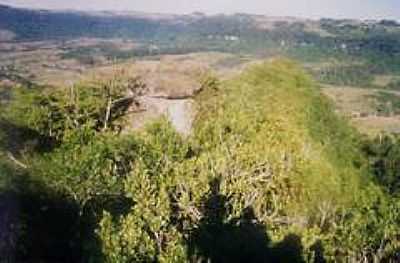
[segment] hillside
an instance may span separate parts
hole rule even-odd
[[[359,135],[348,123],[335,114],[330,101],[322,95],[319,86],[297,65],[287,60],[274,60],[249,68],[240,75],[222,82],[210,75],[202,81],[202,91],[195,96],[197,111],[192,135],[182,137],[166,119],[160,119],[143,130],[127,134],[119,132],[126,113],[126,105],[117,103],[109,109],[109,101],[123,101],[126,88],[140,89],[140,82],[118,78],[99,84],[81,83],[71,90],[15,89],[11,95],[13,99],[2,112],[2,148],[1,171],[6,185],[1,204],[9,216],[1,222],[9,238],[0,247],[2,254],[23,262],[190,262],[320,262],[376,260],[395,261],[399,247],[397,234],[399,229],[398,202],[373,180]],[[19,207],[16,212],[9,207]]]

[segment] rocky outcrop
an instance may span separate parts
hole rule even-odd
[[[186,62],[169,59],[164,59],[160,61],[155,61],[145,67],[139,68],[137,74],[141,75],[141,79],[146,87],[146,93],[139,97],[138,103],[141,110],[133,113],[130,119],[131,124],[130,127],[134,129],[139,129],[143,127],[148,123],[162,117],[167,117],[178,132],[184,135],[189,135],[191,132],[194,113],[194,102],[193,97],[201,90],[200,75],[205,72],[206,68]],[[140,61],[137,66],[141,65]]]

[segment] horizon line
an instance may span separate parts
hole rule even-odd
[[[25,5],[6,3],[0,0],[0,6],[18,9],[32,10],[39,11],[62,12],[102,13],[133,13],[144,14],[163,15],[180,16],[184,16],[196,14],[201,14],[205,16],[213,16],[224,15],[228,16],[235,15],[240,15],[261,16],[273,18],[288,18],[306,20],[312,20],[316,21],[324,19],[340,20],[359,21],[375,21],[377,22],[386,20],[390,20],[400,22],[400,18],[364,18],[344,17],[322,16],[291,15],[275,15],[246,12],[235,11],[237,12],[211,12],[203,10],[195,10],[190,12],[178,13],[153,11],[146,11],[134,9],[128,9],[124,10],[118,9],[93,9],[67,8],[61,8],[41,7]],[[119,14],[114,14],[117,16]]]

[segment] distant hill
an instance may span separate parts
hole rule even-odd
[[[90,13],[82,12],[35,10],[15,8],[5,6],[0,6],[0,28],[6,30],[16,33],[16,40],[36,40],[59,39],[64,39],[80,37],[101,37],[105,38],[116,37],[129,37],[142,38],[151,36],[168,28],[172,33],[180,28],[172,24],[165,24],[164,21],[145,18],[141,15],[124,15],[118,16],[105,13]]]
[[[15,34],[15,40],[36,40],[59,39],[82,37],[96,37],[109,38],[118,37],[144,39],[157,39],[169,37],[176,37],[182,34],[199,35],[205,35],[211,38],[226,35],[240,37],[261,37],[267,33],[272,37],[288,38],[306,34],[325,36],[332,36],[332,31],[339,34],[341,29],[367,26],[380,27],[399,27],[396,21],[380,21],[336,20],[329,19],[317,20],[310,20],[291,17],[271,17],[259,15],[241,14],[208,16],[198,12],[187,15],[159,14],[138,12],[88,11],[57,11],[17,8],[4,5],[0,5],[0,30],[7,31]],[[281,33],[278,37],[272,33],[277,30]],[[292,30],[288,30],[287,25],[291,25]]]
[[[365,48],[381,51],[388,53],[399,52],[400,26],[396,21],[385,20],[380,21],[338,20],[328,19],[312,20],[289,17],[273,17],[247,14],[221,15],[208,16],[201,13],[194,13],[187,15],[150,14],[139,12],[117,12],[55,11],[18,8],[0,5],[0,30],[3,41],[9,41],[56,40],[62,40],[83,37],[134,39],[138,41],[150,42],[165,47],[170,51],[178,47],[182,50],[197,51],[211,50],[224,51],[256,51],[270,48],[289,49],[294,47],[299,48],[327,49],[331,50],[344,49],[350,53],[356,53]]]

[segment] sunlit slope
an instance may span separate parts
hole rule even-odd
[[[331,256],[335,254],[340,257],[351,254],[355,259],[367,246],[374,246],[373,238],[382,238],[387,234],[385,226],[388,222],[385,217],[376,219],[379,208],[369,210],[377,201],[385,206],[380,190],[372,184],[364,168],[365,162],[359,151],[359,134],[342,119],[335,114],[329,100],[321,94],[319,87],[294,63],[284,60],[276,60],[252,68],[237,78],[222,84],[218,90],[203,92],[198,99],[200,105],[194,139],[199,148],[200,156],[185,173],[185,184],[190,183],[193,190],[198,196],[204,196],[208,188],[206,181],[218,177],[221,181],[221,193],[228,197],[232,207],[231,216],[239,216],[246,207],[254,209],[257,218],[266,224],[272,235],[278,238],[293,232],[300,234],[307,249],[319,239],[325,240],[327,253]],[[369,236],[365,235],[372,223],[373,227],[381,227],[379,234],[374,233]]]
[[[203,149],[207,149],[204,158],[213,158],[215,165],[214,169],[217,174],[226,175],[237,174],[234,178],[227,176],[227,191],[232,194],[238,193],[238,202],[247,203],[257,193],[257,201],[253,200],[261,215],[271,208],[277,213],[281,207],[291,208],[286,211],[287,216],[295,216],[286,219],[298,223],[320,222],[325,216],[321,212],[333,213],[342,206],[352,203],[360,185],[360,157],[357,149],[355,133],[346,123],[335,115],[329,101],[321,95],[319,88],[304,73],[299,67],[288,61],[276,61],[254,67],[235,80],[225,83],[217,95],[199,99],[203,101],[195,136]],[[280,206],[265,208],[269,202],[276,202]],[[296,215],[305,217],[295,219]]]

